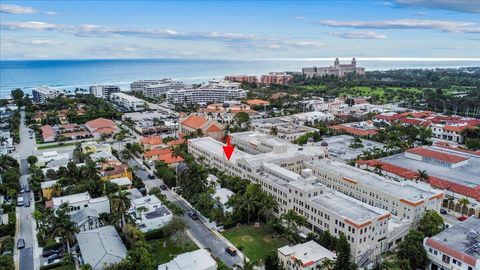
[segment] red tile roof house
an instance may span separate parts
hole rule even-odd
[[[143,137],[140,141],[140,143],[143,147],[145,151],[150,150],[155,148],[159,148],[163,146],[164,146],[162,137],[158,136],[150,136],[148,137]]]
[[[172,156],[172,152],[171,149],[167,148],[165,149],[153,149],[145,152],[144,155],[145,158],[151,160],[149,161],[154,161],[159,160],[164,162],[169,165],[173,165],[172,166],[184,161],[183,157],[178,156],[176,157]]]
[[[114,121],[113,121],[109,119],[101,118],[97,118],[97,119],[89,121],[85,123],[86,128],[88,129],[90,133],[94,134],[94,137],[98,139],[102,135],[106,135],[110,136],[119,130],[118,129],[118,128]]]
[[[41,127],[40,128],[42,134],[43,142],[51,142],[55,141],[55,133],[51,125],[45,125]]]
[[[208,136],[220,141],[223,136],[223,126],[211,119],[207,119],[196,115],[192,115],[180,120],[179,131],[180,133],[187,134],[192,133],[197,131],[197,129],[201,129],[204,135],[204,136]]]
[[[352,127],[344,125],[332,125],[334,126],[329,126],[329,128],[334,130],[344,132],[355,136],[364,137],[369,137],[374,135],[377,134],[377,130],[373,129],[364,129]]]

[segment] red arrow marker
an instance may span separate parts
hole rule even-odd
[[[227,145],[228,146],[223,146],[223,150],[228,161],[229,159],[230,161],[230,159],[232,155],[234,150],[234,146],[230,145],[230,138],[228,135],[226,139]]]

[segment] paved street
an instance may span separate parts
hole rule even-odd
[[[186,214],[180,217],[187,225],[191,234],[204,248],[208,248],[213,255],[221,259],[227,266],[232,267],[236,265],[243,266],[243,259],[238,255],[233,257],[226,253],[225,249],[228,245],[207,227],[205,224],[198,220],[193,220]],[[145,185],[149,188],[163,184],[160,179],[149,179],[146,171],[140,169],[133,172],[145,183]],[[174,193],[170,189],[161,192],[166,195],[168,200],[173,202],[181,207],[186,212],[194,210],[180,200],[178,200]],[[141,165],[133,159],[128,162],[130,167],[138,166],[141,169]]]
[[[17,256],[15,257],[20,270],[27,270],[38,269],[34,263],[34,238],[32,218],[32,213],[34,209],[34,201],[32,192],[21,194],[23,197],[25,202],[30,201],[32,206],[28,207],[17,207],[17,226],[18,228],[16,240],[22,237],[25,241],[25,248],[18,251]],[[28,185],[28,163],[26,159],[29,155],[32,155],[35,144],[34,139],[30,139],[28,129],[24,123],[25,112],[21,112],[22,122],[20,128],[20,143],[16,147],[16,157],[20,164],[21,175],[20,184],[24,185]]]

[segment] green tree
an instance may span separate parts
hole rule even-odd
[[[465,214],[463,213],[468,211],[468,206],[469,204],[470,206],[470,201],[468,200],[469,199],[464,197],[460,199],[459,198],[458,202],[461,207],[462,216]],[[465,210],[466,208],[467,210]]]
[[[439,233],[443,230],[444,225],[444,221],[442,216],[440,216],[436,211],[430,210],[428,210],[424,212],[423,216],[419,222],[418,226],[418,230],[428,237],[431,237]]]
[[[424,237],[423,233],[415,230],[410,230],[404,241],[400,242],[397,255],[399,259],[407,260],[409,265],[411,269],[416,269],[420,268],[424,269],[428,262],[428,257],[423,245],[423,241]]]
[[[24,92],[20,89],[18,88],[16,89],[11,91],[11,96],[15,101],[22,100],[24,96]]]
[[[111,212],[117,215],[120,224],[119,224],[121,228],[123,228],[125,223],[125,217],[128,210],[130,209],[131,205],[131,200],[127,196],[131,193],[130,192],[123,190],[119,188],[118,192],[110,195],[110,198]]]
[[[351,259],[351,250],[350,245],[345,235],[346,234],[340,233],[339,239],[336,245],[336,251],[337,257],[336,264],[334,269],[337,270],[344,270],[355,269],[354,264]]]
[[[280,266],[280,262],[278,258],[277,253],[276,251],[272,251],[268,253],[265,256],[264,260],[265,270],[282,270],[282,267]]]
[[[284,234],[286,238],[295,243],[299,241],[297,241],[297,236],[299,232],[300,227],[305,224],[306,220],[305,217],[302,216],[298,214],[292,209],[291,209],[284,213],[280,216],[281,221],[287,226],[284,230]]]
[[[418,170],[417,174],[416,181],[419,181],[429,183],[429,177],[428,173],[424,170]]]
[[[27,161],[31,167],[32,166],[37,162],[38,162],[38,158],[37,157],[32,155],[32,156],[27,157]]]
[[[67,254],[71,254],[70,251],[70,246],[75,240],[75,234],[79,232],[79,229],[75,227],[75,224],[71,221],[69,213],[69,207],[68,203],[64,203],[56,210],[56,214],[54,217],[53,222],[52,237],[58,237],[62,238],[67,247]]]

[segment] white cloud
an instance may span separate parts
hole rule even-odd
[[[346,32],[331,32],[330,34],[346,39],[385,39],[387,35],[380,34],[373,31],[350,31]]]
[[[50,40],[45,40],[41,39],[43,40],[30,40],[30,44],[37,45],[41,45],[54,46],[58,45],[58,43],[54,41]]]
[[[31,22],[4,22],[0,23],[0,27],[11,30],[53,30],[61,28],[57,25],[43,22],[29,21]]]
[[[300,20],[304,20],[307,18],[302,16],[301,16],[298,16],[294,17],[295,19]]]
[[[329,20],[319,21],[320,24],[332,27],[366,28],[383,29],[434,29],[446,32],[480,33],[480,25],[477,23],[457,21],[424,20],[416,19],[401,19],[399,20],[371,21],[345,21]]]
[[[398,4],[408,6],[414,6],[430,8],[436,9],[440,9],[454,11],[468,13],[480,13],[480,0],[395,0]]]
[[[10,4],[0,4],[0,13],[13,14],[34,14],[38,12],[39,11],[34,8],[25,6],[14,5]]]

